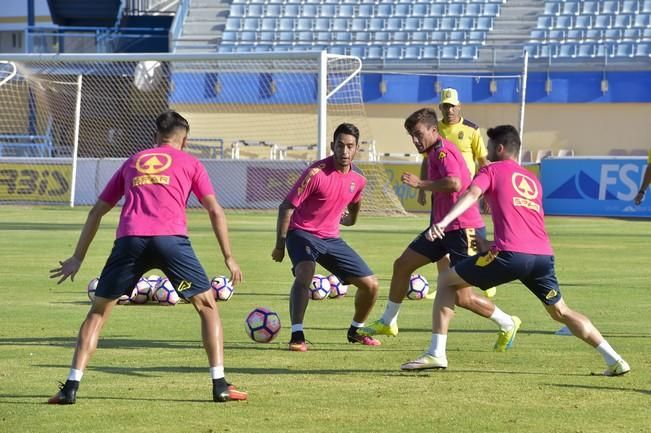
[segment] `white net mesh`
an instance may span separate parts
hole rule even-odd
[[[73,204],[92,204],[112,173],[126,157],[153,144],[154,118],[163,110],[174,109],[187,118],[191,126],[188,150],[201,159],[211,176],[221,203],[230,209],[266,209],[275,208],[308,163],[318,158],[319,124],[319,79],[320,57],[316,54],[302,56],[291,53],[285,57],[257,55],[172,56],[136,60],[127,56],[93,59],[81,55],[14,59],[0,63],[0,100],[7,109],[2,112],[0,131],[0,202],[70,202],[75,137],[78,141]],[[368,160],[373,138],[365,115],[361,91],[359,58],[332,55],[327,61],[326,155],[333,131],[340,122],[354,123],[360,130],[362,145],[357,162]],[[361,166],[369,182],[363,209],[375,213],[404,213],[402,206],[390,187],[382,166],[365,162]],[[52,173],[51,164],[57,164],[56,176],[66,180],[67,192],[57,194],[16,194],[16,187],[9,191],[12,175],[18,186],[21,182],[21,170],[39,178]]]

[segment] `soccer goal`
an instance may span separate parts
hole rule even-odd
[[[272,209],[278,205],[296,179],[310,162],[330,154],[331,134],[340,122],[351,122],[360,128],[362,147],[356,160],[369,181],[363,209],[378,214],[404,213],[404,209],[389,183],[383,167],[370,156],[373,140],[364,109],[361,82],[361,62],[357,57],[328,54],[324,52],[256,53],[185,55],[174,54],[62,55],[17,55],[0,59],[0,102],[5,108],[0,116],[0,203],[55,203],[78,205],[92,204],[114,170],[131,154],[153,144],[154,118],[162,111],[173,108],[187,118],[191,126],[187,150],[200,158],[210,173],[222,206],[232,209]]]

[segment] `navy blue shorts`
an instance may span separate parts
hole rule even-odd
[[[423,231],[412,241],[408,248],[428,258],[433,262],[437,262],[446,255],[450,253],[450,261],[452,266],[468,257],[477,253],[475,241],[476,236],[485,237],[485,227],[479,228],[469,228],[450,231],[445,233],[444,239],[438,239],[432,242],[428,240],[425,236],[428,230]]]
[[[173,285],[180,297],[186,299],[210,289],[210,283],[206,274],[194,252],[189,239],[184,236],[150,236],[146,237],[129,236],[116,239],[111,253],[102,271],[96,291],[96,296],[115,300],[125,293],[129,295],[143,274],[152,269],[161,269]]]
[[[554,263],[554,256],[540,255],[503,251],[496,252],[491,250],[486,253],[467,258],[453,267],[458,275],[470,284],[483,290],[516,280],[520,281],[539,299],[545,304],[552,305],[558,302],[562,298],[555,272]]]
[[[329,238],[323,239],[303,230],[292,230],[287,233],[286,244],[287,250],[293,265],[292,272],[297,264],[303,261],[310,261],[318,263],[337,277],[338,279],[346,284],[350,283],[350,278],[355,277],[364,277],[373,275],[372,271],[361,257],[344,241],[340,238]]]

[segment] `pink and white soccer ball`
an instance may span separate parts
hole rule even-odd
[[[99,277],[95,278],[94,278],[88,283],[87,288],[87,295],[90,301],[93,302],[95,298],[95,292],[99,281]]]
[[[328,275],[328,279],[330,286],[329,298],[342,298],[346,295],[348,290],[348,286],[343,284],[335,275]]]
[[[154,288],[151,283],[147,277],[141,277],[140,279],[134,288],[131,295],[131,302],[135,304],[144,304],[151,300],[152,300]]]
[[[131,300],[130,294],[124,294],[120,296],[117,301],[117,304],[122,305],[130,304]]]
[[[415,300],[419,300],[423,299],[427,296],[429,289],[429,285],[427,279],[423,276],[419,274],[412,274],[410,278],[407,294],[408,299]]]
[[[309,287],[310,292],[310,296],[312,300],[322,300],[328,297],[330,290],[330,283],[327,276],[319,274],[315,274]]]
[[[176,305],[180,299],[178,294],[174,288],[172,284],[167,278],[161,279],[156,287],[155,292],[154,299],[158,301],[161,305],[172,306]]]
[[[228,278],[224,276],[215,276],[211,281],[211,286],[214,294],[217,301],[227,301],[233,296],[234,288]]]
[[[269,343],[279,334],[281,327],[280,319],[277,313],[265,307],[256,307],[247,316],[245,320],[245,330],[247,334],[253,341],[261,343]]]

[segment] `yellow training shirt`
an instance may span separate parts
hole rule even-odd
[[[476,161],[480,158],[486,158],[487,154],[487,150],[482,137],[478,126],[471,121],[461,118],[460,122],[450,125],[441,121],[437,122],[440,135],[444,138],[454,143],[458,148],[462,154],[473,177],[477,173],[477,165]]]

